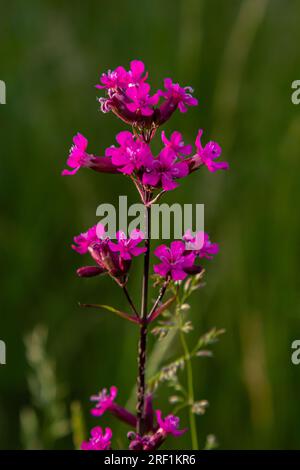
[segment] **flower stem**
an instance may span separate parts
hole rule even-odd
[[[182,327],[182,319],[181,314],[179,311],[180,321],[180,339],[186,360],[187,380],[188,394],[189,410],[190,432],[191,432],[192,448],[194,450],[198,450],[199,448],[197,432],[196,420],[195,415],[192,410],[192,406],[194,402],[194,394],[193,373],[191,359],[191,357],[187,342],[185,338],[185,334],[182,330],[181,325]]]
[[[159,294],[152,308],[147,317],[147,319],[151,319],[152,314],[154,313],[159,304],[162,300],[166,290],[169,283],[169,279],[167,279],[164,283],[160,290]]]
[[[138,319],[139,319],[139,315],[135,306],[125,285],[122,286],[123,290],[128,302],[133,312],[137,318]]]
[[[149,272],[150,250],[151,229],[150,225],[151,219],[151,207],[145,206],[145,230],[146,234],[145,243],[146,251],[144,257],[144,265],[142,291],[142,299],[140,319],[141,323],[140,330],[140,335],[138,357],[138,369],[137,392],[137,433],[143,434],[144,430],[144,415],[145,393],[146,389],[145,380],[146,356],[147,334],[147,319],[148,297]]]

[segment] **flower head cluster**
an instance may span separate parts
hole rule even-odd
[[[174,280],[177,281],[185,279],[194,266],[195,258],[195,254],[191,252],[187,253],[185,247],[185,243],[181,241],[173,241],[169,248],[165,245],[161,245],[156,248],[153,254],[160,259],[161,263],[154,265],[154,272],[165,278],[170,277]]]
[[[214,142],[210,142],[202,148],[200,139],[203,131],[199,131],[196,141],[196,154],[191,157],[192,145],[185,145],[181,134],[176,131],[172,133],[169,140],[163,130],[161,136],[164,146],[157,157],[153,156],[150,145],[140,138],[128,131],[122,131],[115,137],[119,146],[112,146],[107,148],[104,157],[96,157],[90,154],[86,153],[87,141],[80,133],[73,138],[74,143],[67,161],[72,170],[64,170],[62,175],[73,175],[82,167],[89,167],[99,172],[114,173],[120,173],[134,177],[142,188],[161,189],[168,191],[175,189],[178,185],[178,180],[183,179],[196,169],[204,165],[212,172],[228,168],[228,162],[217,162],[216,159],[220,156],[221,150],[220,146]]]
[[[207,233],[198,231],[194,237],[189,229],[185,234],[183,238],[184,241],[173,241],[169,247],[165,245],[161,245],[156,248],[153,254],[160,259],[160,263],[153,266],[155,273],[164,278],[170,278],[176,281],[183,280],[190,274],[196,274],[202,271],[202,267],[194,263],[197,258],[205,258],[210,259],[219,252],[218,244],[211,242]]]
[[[100,84],[95,86],[99,89],[105,89],[107,93],[107,97],[99,99],[100,105],[103,112],[113,111],[118,117],[131,124],[138,122],[147,122],[150,126],[160,124],[166,121],[177,108],[182,112],[186,112],[188,106],[195,106],[199,103],[191,94],[193,90],[189,87],[182,87],[178,84],[174,84],[170,78],[166,78],[164,81],[165,90],[159,90],[151,96],[151,86],[146,82],[148,75],[145,71],[145,66],[143,62],[138,60],[134,60],[130,62],[130,68],[127,72],[124,67],[119,66],[114,70],[102,74],[100,78]],[[159,108],[157,105],[162,97],[163,103]]]
[[[85,266],[78,269],[77,274],[81,277],[90,277],[105,273],[107,273],[117,281],[126,275],[130,269],[132,258],[144,253],[145,248],[138,246],[144,239],[144,235],[141,231],[137,230],[132,231],[128,239],[123,232],[117,232],[116,237],[119,243],[115,243],[108,237],[103,225],[99,223],[95,226],[91,228],[86,232],[74,237],[74,243],[71,247],[80,254],[84,254],[89,252],[94,261],[96,262],[97,266]]]
[[[156,418],[155,422],[151,395],[147,395],[146,399],[145,412],[146,433],[142,435],[131,431],[127,434],[130,441],[129,449],[134,450],[154,450],[160,447],[163,442],[170,436],[179,437],[186,432],[186,429],[179,429],[180,425],[180,418],[171,414],[163,418],[161,410],[156,410],[155,414]],[[91,401],[96,404],[90,413],[95,417],[99,417],[108,412],[131,427],[135,428],[136,424],[136,417],[125,408],[116,403],[117,391],[117,387],[111,386],[109,392],[105,388],[97,394],[91,397]],[[112,434],[110,428],[106,428],[104,435],[101,427],[96,427],[91,430],[91,437],[89,441],[83,441],[81,448],[83,450],[105,450],[110,449]]]
[[[185,145],[182,139],[181,134],[174,132],[169,141],[163,132],[162,139],[165,145],[157,157],[153,157],[150,146],[127,131],[123,131],[117,135],[116,139],[120,147],[110,147],[106,150],[105,155],[111,158],[112,164],[116,166],[120,172],[126,175],[135,175],[139,180],[141,184],[155,188],[161,188],[166,191],[174,189],[178,186],[177,180],[189,175],[189,167],[187,162],[181,160],[183,155],[187,155],[191,150],[191,146]]]
[[[156,158],[152,153],[149,144],[158,127],[168,120],[177,108],[182,112],[186,112],[188,106],[195,106],[199,103],[192,95],[192,87],[182,87],[167,77],[164,81],[165,90],[160,90],[151,97],[150,86],[146,81],[148,77],[143,62],[137,60],[133,60],[128,71],[122,66],[101,75],[100,82],[96,87],[107,92],[107,98],[100,98],[101,107],[104,112],[111,110],[119,117],[140,131],[134,134],[128,131],[121,131],[116,138],[118,146],[107,147],[104,157],[96,156],[87,152],[88,141],[80,132],[73,137],[73,143],[66,163],[70,168],[63,171],[62,175],[74,175],[82,167],[87,167],[99,172],[110,173],[120,173],[136,178],[141,186],[167,191],[175,189],[178,185],[178,181],[204,164],[212,172],[222,169],[228,169],[228,163],[216,161],[221,153],[221,148],[216,142],[210,141],[203,147],[201,143],[202,130],[199,130],[195,143],[196,153],[191,157],[193,147],[184,143],[181,133],[174,131],[169,138],[162,131],[161,138],[164,146]],[[157,106],[160,99],[164,102]]]

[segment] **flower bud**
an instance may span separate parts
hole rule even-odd
[[[83,267],[78,268],[76,272],[79,277],[93,277],[104,273],[106,271],[100,267],[96,266],[85,266]]]

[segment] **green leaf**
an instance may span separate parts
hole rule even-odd
[[[175,296],[174,296],[170,298],[154,311],[150,317],[148,319],[148,323],[152,322],[153,321],[162,313],[166,310],[167,310],[170,305],[174,302],[175,298]]]
[[[80,307],[91,308],[103,309],[111,312],[117,315],[122,318],[132,322],[138,324],[139,322],[138,318],[134,317],[131,315],[127,313],[117,309],[109,305],[101,304],[83,304],[79,303]]]

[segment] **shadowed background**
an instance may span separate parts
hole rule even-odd
[[[189,142],[193,142],[199,126],[205,129],[204,140],[214,139],[222,145],[224,159],[230,162],[230,171],[213,175],[204,169],[185,179],[177,190],[166,196],[164,202],[205,203],[205,228],[220,245],[220,254],[207,266],[206,287],[194,295],[191,314],[197,335],[214,326],[225,328],[226,332],[214,349],[214,359],[199,358],[193,363],[197,399],[209,399],[210,406],[206,414],[197,418],[200,442],[203,447],[206,434],[215,433],[221,448],[300,448],[299,403],[300,369],[290,363],[291,343],[300,336],[299,305],[299,184],[300,108],[291,104],[291,82],[300,78],[299,27],[300,3],[292,0],[172,0],[144,2],[64,1],[13,1],[1,6],[0,30],[1,78],[7,84],[7,105],[0,106],[1,168],[1,233],[2,261],[0,338],[7,344],[7,365],[0,368],[0,449],[42,446],[50,448],[73,448],[67,421],[71,402],[81,402],[88,428],[96,422],[89,415],[88,397],[104,386],[118,385],[121,404],[125,404],[134,387],[137,336],[135,328],[106,312],[80,310],[78,302],[110,303],[125,308],[123,296],[109,279],[77,279],[74,269],[88,261],[69,249],[72,237],[96,222],[95,209],[102,202],[117,204],[119,194],[128,194],[129,202],[136,202],[135,191],[126,178],[83,170],[73,177],[61,177],[73,134],[80,131],[90,140],[89,151],[100,154],[113,143],[115,134],[126,127],[111,114],[99,113],[94,85],[102,72],[136,58],[145,61],[153,89],[161,87],[163,78],[169,76],[183,85],[193,86],[200,105],[184,115],[177,112],[164,129],[169,132],[178,128]],[[34,348],[27,361],[23,337],[41,324],[48,329],[47,354],[56,364],[56,379],[51,374],[51,367]],[[28,383],[31,374],[30,359],[35,365],[45,391],[37,390],[34,399]],[[48,428],[53,420],[51,405],[63,418],[58,423],[57,440],[49,437]],[[130,287],[136,299],[140,290],[140,273],[138,269],[132,275]],[[168,447],[189,448],[190,442],[187,434],[177,441],[168,441]],[[101,424],[111,424],[116,435],[124,434],[125,428],[105,416]],[[167,389],[161,389],[157,404],[167,410]],[[41,442],[36,443],[37,419],[45,423]],[[55,381],[62,385],[58,396]]]

